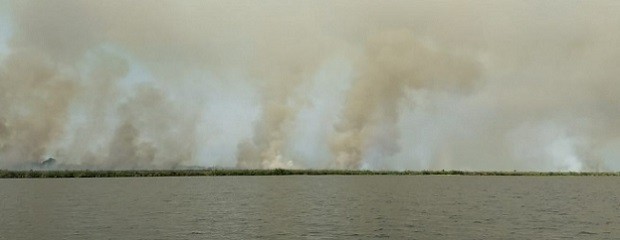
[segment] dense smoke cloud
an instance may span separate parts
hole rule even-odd
[[[70,74],[64,74],[48,59],[36,53],[26,51],[15,53],[4,60],[3,68],[0,74],[0,124],[0,148],[4,164],[16,164],[23,159],[31,160],[41,158],[45,153],[48,145],[63,134],[64,125],[67,120],[67,115],[71,98],[75,95],[75,85]]]
[[[620,170],[620,100],[616,97],[620,84],[615,63],[620,56],[620,27],[619,4],[614,1],[472,1],[450,2],[418,1],[316,1],[306,2],[268,1],[88,1],[66,0],[55,1],[23,0],[0,2],[0,114],[0,168],[30,168],[49,156],[58,159],[58,168],[134,169],[141,168],[177,168],[197,165],[248,168],[318,168],[528,170]]]
[[[343,168],[359,168],[362,162],[364,150],[373,148],[366,143],[373,133],[383,134],[383,140],[380,157],[387,155],[392,155],[399,151],[398,141],[399,135],[395,125],[398,121],[400,101],[405,95],[408,88],[452,88],[461,90],[470,88],[474,80],[478,79],[478,70],[474,61],[442,52],[430,49],[414,38],[412,33],[407,31],[386,32],[369,40],[366,47],[362,62],[359,67],[360,71],[358,78],[354,81],[348,93],[342,115],[342,121],[335,126],[336,133],[332,148],[337,166]]]

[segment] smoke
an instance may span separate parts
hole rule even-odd
[[[614,1],[583,2],[491,1],[433,2],[407,1],[323,1],[301,2],[269,1],[135,1],[19,0],[0,3],[0,168],[28,168],[49,157],[57,158],[57,168],[127,169],[150,168],[180,168],[192,165],[249,168],[443,169],[496,170],[617,170],[620,142],[620,102],[617,97],[620,71],[614,64],[620,56],[620,25],[619,4]]]
[[[121,120],[120,126],[116,129],[110,145],[107,165],[108,168],[133,169],[142,169],[157,166],[163,168],[175,168],[181,165],[191,163],[196,147],[196,122],[197,116],[192,116],[190,112],[181,112],[181,108],[172,104],[160,90],[145,86],[139,86],[136,95],[120,106],[118,110]]]
[[[383,33],[369,40],[359,67],[362,71],[349,90],[346,100],[341,121],[335,127],[336,134],[332,146],[332,151],[335,155],[335,164],[341,168],[360,169],[365,149],[371,150],[375,147],[379,148],[379,157],[393,155],[399,151],[398,142],[399,134],[396,126],[399,116],[398,106],[408,88],[426,88],[430,89],[450,87],[461,90],[470,88],[474,80],[478,78],[477,67],[473,61],[430,49],[414,38],[412,33],[405,31]],[[368,143],[368,139],[378,139],[374,144]]]
[[[293,122],[304,104],[303,96],[299,95],[297,90],[302,83],[310,81],[312,76],[318,69],[321,62],[327,56],[324,52],[327,47],[321,45],[326,45],[325,40],[321,39],[312,39],[311,43],[306,39],[295,37],[291,39],[276,39],[276,46],[264,46],[263,50],[268,49],[267,53],[260,51],[255,63],[251,65],[251,76],[258,80],[257,86],[260,96],[261,107],[259,119],[255,124],[253,137],[240,143],[238,147],[237,167],[244,168],[262,168],[293,167],[292,159],[284,159],[283,154],[288,144]]]
[[[47,150],[47,146],[55,139],[62,135],[64,130],[64,124],[67,120],[70,100],[75,93],[75,87],[71,74],[65,74],[46,58],[35,53],[26,51],[20,51],[8,56],[2,64],[3,68],[0,72],[0,124],[0,148],[5,164],[13,164],[23,161],[39,160]]]

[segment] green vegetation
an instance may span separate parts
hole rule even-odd
[[[418,175],[448,175],[471,176],[620,176],[620,172],[525,172],[477,171],[460,171],[456,170],[448,171],[430,171],[426,170],[422,171],[380,171],[358,170],[300,170],[278,169],[256,170],[226,169],[207,169],[205,170],[96,170],[41,170],[19,171],[0,170],[0,178],[97,178],[120,177],[160,177],[183,176],[264,176],[287,175],[409,175],[413,176]]]

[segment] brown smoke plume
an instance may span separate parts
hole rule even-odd
[[[187,106],[200,106],[200,98],[191,104],[171,103],[168,99],[169,92],[158,91],[151,87],[124,87],[120,85],[129,73],[129,64],[126,58],[102,46],[117,34],[107,29],[116,25],[115,20],[106,12],[115,9],[114,3],[105,7],[93,2],[65,1],[52,4],[34,1],[15,1],[11,6],[15,31],[10,41],[12,53],[5,61],[0,81],[2,88],[2,138],[0,142],[2,147],[0,167],[17,168],[29,168],[49,155],[60,159],[64,168],[103,168],[118,169],[151,168],[173,168],[191,163],[195,150],[195,129],[199,112],[188,111]],[[139,79],[157,83],[159,78],[151,77],[151,79]],[[168,87],[166,81],[162,81],[163,87]]]
[[[70,101],[75,94],[76,88],[72,74],[65,74],[44,56],[28,51],[19,51],[13,53],[5,59],[0,70],[0,129],[0,148],[2,155],[2,165],[24,167],[18,163],[39,161],[46,152],[49,144],[64,133]]]
[[[431,49],[417,40],[411,32],[402,30],[383,33],[369,40],[360,67],[360,74],[354,81],[352,86],[348,93],[343,111],[342,120],[335,126],[336,134],[332,144],[332,149],[335,159],[336,166],[340,168],[357,169],[361,167],[364,150],[368,148],[368,138],[376,131],[384,131],[388,136],[383,139],[389,141],[384,149],[386,155],[394,155],[398,150],[398,132],[395,127],[399,117],[399,106],[408,89],[425,88],[435,89],[450,88],[462,90],[469,88],[478,77],[478,68],[475,61],[448,53]],[[382,126],[387,128],[377,129]]]
[[[259,121],[255,123],[253,139],[243,141],[238,147],[237,168],[263,168],[292,167],[292,159],[283,159],[293,122],[303,103],[303,99],[295,95],[300,85],[304,82],[308,82],[313,74],[317,69],[321,59],[320,53],[321,49],[317,47],[308,48],[306,44],[293,44],[280,56],[265,56],[266,59],[271,58],[272,60],[261,64],[255,72],[255,76],[259,77],[260,82],[258,87],[261,94],[261,111]]]

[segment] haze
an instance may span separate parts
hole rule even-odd
[[[156,1],[0,0],[0,169],[26,169],[52,156],[60,169],[164,169],[196,166],[233,168],[309,168],[395,170],[436,169],[530,171],[620,171],[620,67],[620,1],[361,1],[248,1],[166,0]]]

